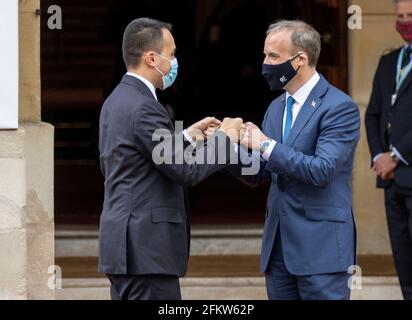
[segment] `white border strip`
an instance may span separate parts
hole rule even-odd
[[[0,54],[0,129],[18,129],[19,91],[19,41],[18,0],[2,0],[0,3],[0,39],[2,43]]]

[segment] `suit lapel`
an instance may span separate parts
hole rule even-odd
[[[298,136],[307,123],[310,119],[314,112],[319,108],[322,103],[321,97],[323,97],[326,92],[329,85],[327,81],[321,75],[321,78],[308,97],[299,113],[291,130],[288,138],[285,144],[291,146],[292,146]]]
[[[386,80],[385,85],[386,85],[391,88],[390,89],[390,95],[385,97],[386,102],[382,104],[383,112],[383,113],[387,113],[392,108],[391,101],[391,95],[396,92],[396,80],[397,66],[397,62],[400,50],[400,48],[391,58],[385,66],[385,67],[384,71],[383,71],[386,76]],[[392,107],[395,107],[398,100],[394,103],[396,104]],[[387,64],[388,67],[386,67]]]
[[[391,68],[391,72],[389,77],[389,81],[394,84],[393,92],[395,92],[396,88],[397,67],[398,58],[401,51],[401,49],[399,49],[393,57],[393,61],[390,65],[395,66]],[[404,93],[411,84],[412,82],[412,71],[410,71],[409,74],[399,89],[398,96],[398,98]],[[394,107],[396,107],[396,104],[397,100],[395,103]]]
[[[410,71],[409,74],[405,80],[402,84],[399,90],[398,97],[402,95],[411,84],[412,82],[412,71]]]
[[[157,103],[155,104],[162,112],[166,112],[169,119],[171,119],[170,115],[168,111],[161,103],[157,101],[150,90],[147,86],[147,85],[137,78],[129,75],[125,75],[122,80],[121,83],[131,86],[138,90],[141,94],[155,101]],[[172,121],[171,122],[171,123],[174,129],[175,127]]]
[[[156,100],[153,95],[149,88],[143,82],[137,78],[129,75],[125,75],[122,80],[121,82],[124,84],[126,84],[131,86],[135,88],[142,94],[145,96],[154,100]]]

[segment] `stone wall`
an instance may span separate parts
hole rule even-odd
[[[19,68],[20,72],[19,99],[19,130],[0,131],[0,292],[0,299],[54,299],[55,292],[49,280],[49,267],[54,266],[54,234],[53,211],[53,177],[54,169],[53,160],[54,130],[52,126],[41,122],[40,89],[40,20],[34,11],[40,7],[39,0],[19,0]]]
[[[53,127],[44,123],[21,123],[18,131],[0,131],[0,274],[0,299],[47,299],[54,298],[54,293],[48,286],[49,277],[48,268],[54,265],[54,239],[53,206]]]

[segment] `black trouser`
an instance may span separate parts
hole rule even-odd
[[[127,275],[107,275],[111,283],[111,287],[110,291],[112,300],[181,300],[181,293],[180,289],[179,278],[175,276],[151,275],[139,275],[135,276]]]
[[[385,190],[385,202],[389,231],[393,254],[398,275],[403,295],[406,300],[412,300],[412,189],[399,188],[394,182],[389,188]]]

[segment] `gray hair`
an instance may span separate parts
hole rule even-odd
[[[170,24],[149,18],[138,18],[140,19],[133,20],[127,27],[124,33],[122,49],[123,51],[123,58],[127,67],[139,65],[143,54],[148,51],[152,50],[160,54],[164,44],[163,33],[163,28],[171,31],[172,27]]]
[[[291,36],[292,46],[292,55],[294,55],[301,51],[305,52],[308,56],[309,62],[310,67],[316,67],[321,51],[321,37],[318,31],[317,31],[310,25],[302,21],[296,20],[281,20],[271,25],[270,24],[267,34],[280,32],[281,31],[288,31],[292,32]]]

